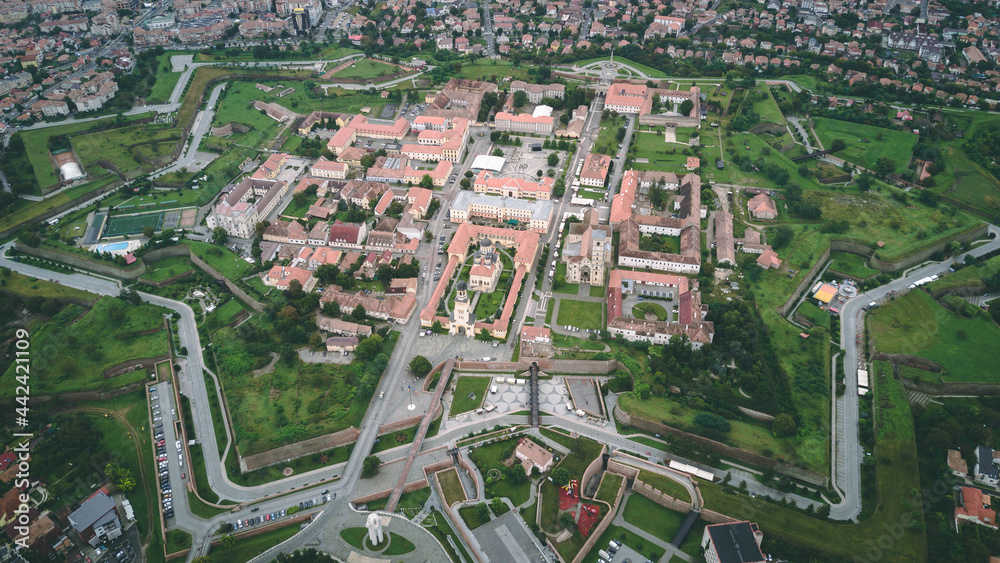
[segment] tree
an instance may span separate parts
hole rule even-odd
[[[689,100],[684,100],[680,105],[678,110],[681,115],[686,116],[690,115],[694,107],[693,101]]]
[[[339,273],[337,266],[333,264],[321,264],[316,270],[314,274],[321,285],[326,285],[334,283]]]
[[[492,155],[493,156],[503,157],[503,150],[498,147],[493,150]]]
[[[294,279],[289,282],[288,289],[288,294],[290,298],[295,299],[299,299],[305,295],[300,280]]]
[[[557,486],[561,487],[565,485],[570,481],[571,477],[567,469],[562,467],[558,467],[552,471],[551,476],[552,480]]]
[[[432,331],[435,333],[439,333],[443,331],[443,326],[440,321],[436,320],[435,320],[432,326]]]
[[[486,521],[490,521],[490,512],[489,508],[486,503],[480,503],[476,505],[475,512],[476,517],[480,520]]]
[[[563,528],[568,530],[572,529],[575,524],[575,520],[571,512],[562,512],[559,517],[559,523]]]
[[[418,355],[413,358],[409,364],[409,369],[416,377],[423,377],[429,373],[433,366],[429,360],[423,356]]]
[[[522,89],[521,91],[515,92],[513,98],[513,107],[518,109],[523,107],[527,104],[528,100],[527,94]]]
[[[323,314],[332,317],[340,317],[341,313],[340,304],[334,301],[332,301],[323,305]]]
[[[843,139],[837,138],[832,141],[830,146],[830,150],[834,152],[838,152],[844,150],[846,147],[846,143]]]
[[[143,236],[147,238],[148,238],[153,236],[155,232],[154,228],[150,226],[147,226],[143,228]]]
[[[213,236],[213,241],[217,244],[221,244],[225,245],[228,241],[228,234],[223,227],[217,227],[212,230]]]
[[[361,475],[362,478],[369,478],[377,474],[380,466],[382,462],[378,456],[374,455],[370,455],[363,459],[363,465]]]
[[[782,413],[777,415],[772,423],[772,432],[779,437],[786,437],[795,435],[797,432],[797,426],[793,417],[787,413]]]
[[[130,469],[121,466],[115,463],[108,463],[105,469],[105,473],[112,481],[120,492],[125,493],[129,492],[135,487],[136,483],[135,479]]]
[[[471,181],[467,178],[463,178],[460,180],[460,184],[461,188],[466,190],[470,188],[471,186]]]
[[[881,157],[877,159],[875,167],[875,173],[879,176],[884,178],[895,171],[895,164],[893,160],[887,157]]]
[[[779,249],[791,242],[794,237],[794,233],[791,227],[784,225],[780,225],[770,230],[768,240],[771,244],[773,248]]]
[[[36,233],[29,231],[23,231],[19,236],[19,240],[26,245],[30,247],[38,247],[42,239]]]
[[[492,510],[495,514],[499,514],[503,510],[504,504],[500,497],[494,497],[491,501],[490,505]]]
[[[558,153],[550,153],[547,158],[548,166],[553,167],[558,165],[560,159]]]
[[[363,320],[366,316],[366,312],[364,306],[360,304],[352,311],[351,316],[356,320]]]
[[[387,264],[382,264],[377,268],[374,279],[382,283],[383,287],[388,287],[392,280],[395,272],[391,265]]]
[[[424,174],[421,179],[419,186],[425,189],[433,189],[433,180],[429,174]]]
[[[380,351],[383,340],[381,336],[376,334],[362,340],[357,346],[354,351],[356,357],[363,361],[373,360],[377,356]]]

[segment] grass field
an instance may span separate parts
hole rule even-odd
[[[664,143],[662,134],[658,133],[641,132],[636,134],[634,145],[634,155],[636,159],[647,159],[649,163],[636,163],[634,168],[638,170],[654,170],[681,173],[686,173],[685,167],[688,155],[682,154],[685,149],[684,145]],[[616,144],[611,148],[617,148]]]
[[[764,120],[779,125],[785,125],[785,120],[781,112],[768,87],[761,84],[754,89],[746,91],[747,99],[744,103],[752,103],[752,109]]]
[[[797,311],[797,312],[805,317],[814,325],[829,328],[831,316],[830,313],[821,309],[814,302],[807,300],[802,302]]]
[[[728,442],[737,447],[759,453],[770,449],[774,458],[784,460],[792,464],[801,465],[809,469],[821,472],[827,470],[822,464],[826,458],[814,459],[806,459],[801,456],[810,452],[792,439],[776,438],[767,428],[736,420],[730,420],[731,429],[727,434]],[[644,401],[639,400],[630,393],[619,396],[619,407],[632,414],[649,420],[660,421],[671,426],[692,431],[698,431],[693,419],[699,412],[679,403],[663,398],[651,398]]]
[[[158,124],[136,124],[98,132],[72,136],[71,143],[85,170],[91,170],[98,166],[96,161],[103,160],[111,162],[123,173],[131,178],[137,176],[139,172],[152,170],[156,163],[167,158],[179,140],[179,130],[168,125]]]
[[[863,279],[878,275],[879,271],[871,268],[867,265],[869,259],[863,256],[857,254],[839,251],[831,251],[830,256],[832,262],[830,268],[845,274],[857,277]]]
[[[579,327],[581,331],[586,329],[599,330],[603,329],[603,303],[578,301],[568,299],[561,299],[559,303],[558,317],[556,322],[561,326],[568,326]]]
[[[467,499],[457,473],[455,469],[450,469],[437,474],[439,479],[444,496],[445,503],[449,506],[455,505],[453,504]]]
[[[130,306],[115,298],[103,297],[90,310],[74,305],[65,308],[32,335],[31,344],[36,353],[32,357],[34,371],[45,374],[45,377],[33,379],[31,389],[37,395],[113,389],[145,380],[148,375],[144,369],[109,378],[104,377],[104,371],[130,360],[155,357],[167,354],[167,340],[161,309],[148,305]],[[3,375],[0,395],[12,397],[15,389],[13,366]]]
[[[896,172],[904,170],[912,157],[913,148],[916,144],[918,136],[910,133],[814,116],[814,129],[824,147],[828,149],[835,138],[843,139],[848,147],[835,155],[865,168],[873,169],[878,159],[884,156],[892,159],[896,165]],[[869,142],[862,142],[863,138]]]
[[[150,94],[146,99],[146,104],[158,104],[168,102],[182,74],[181,72],[176,72],[162,71],[162,69],[157,75],[155,83],[151,89]],[[168,69],[172,66],[168,61]]]
[[[503,475],[505,469],[503,455],[507,450],[513,450],[518,443],[515,438],[477,447],[469,453],[469,457],[476,465],[485,478],[491,469],[497,469]],[[501,497],[508,497],[516,508],[529,500],[530,494],[530,483],[527,479],[523,484],[515,484],[505,478],[503,479],[496,479],[486,483],[485,492],[486,498]]]
[[[422,508],[430,497],[431,491],[431,487],[426,487],[402,494],[397,504],[397,512],[401,509],[417,509]],[[368,510],[374,511],[384,509],[388,501],[388,497],[367,503]]]
[[[579,284],[571,284],[566,282],[566,274],[567,266],[565,262],[559,262],[556,267],[556,273],[552,287],[555,293],[561,293],[573,295],[577,295],[579,290]]]
[[[623,514],[624,520],[663,541],[669,543],[680,528],[686,516],[680,513],[668,509],[639,494],[631,494],[626,502]]]
[[[557,442],[571,450],[570,454],[565,456],[558,466],[568,470],[572,478],[581,478],[583,473],[592,461],[599,456],[604,445],[586,437],[573,438],[546,428],[541,428],[542,436]]]
[[[467,506],[459,509],[459,514],[471,531],[488,522],[490,521],[490,517],[488,514],[485,519],[478,517],[476,513],[476,506]]]
[[[587,339],[570,336],[557,333],[552,333],[553,346],[557,348],[571,348],[575,347],[581,350],[600,351],[606,350],[604,344]]]
[[[476,377],[464,376],[458,378],[451,406],[449,413],[449,417],[474,410],[481,406],[490,384],[491,379],[487,377]]]
[[[647,314],[653,314],[657,320],[663,321],[669,319],[669,315],[666,309],[662,306],[656,303],[642,303],[633,307],[632,313],[635,318],[640,319],[644,319]]]
[[[642,481],[650,485],[664,493],[678,500],[687,502],[691,502],[691,497],[687,490],[678,482],[668,477],[649,471],[641,470],[638,477]]]
[[[400,72],[400,69],[392,65],[382,62],[370,59],[358,59],[354,63],[338,72],[334,76],[335,78],[369,80]]]
[[[23,139],[26,152],[34,169],[38,185],[42,191],[51,186],[57,184],[60,180],[48,156],[48,142],[50,138],[84,131],[95,126],[95,122],[83,122],[26,131],[19,133]],[[102,123],[107,120],[98,120]]]
[[[928,291],[933,294],[941,290],[968,287],[983,287],[982,279],[993,275],[1000,270],[1000,256],[988,260],[980,266],[976,266],[966,267],[942,277],[926,286]]]
[[[0,274],[0,291],[13,293],[25,298],[38,297],[56,299],[72,299],[87,303],[92,303],[98,298],[95,294],[79,290],[59,284],[33,278],[12,271]]]
[[[617,494],[623,480],[622,476],[609,472],[605,472],[600,486],[594,499],[606,502],[609,506],[613,506]]]
[[[616,136],[619,128],[625,127],[626,118],[620,115],[619,116],[601,120],[600,125],[601,129],[591,152],[598,154],[608,155],[613,157],[617,152],[617,147],[619,143]]]
[[[189,258],[182,256],[176,257],[169,257],[147,264],[147,271],[142,277],[147,280],[156,282],[160,282],[181,274],[194,271],[194,267]]]
[[[720,485],[704,482],[699,485],[707,508],[740,519],[755,521],[764,529],[769,529],[779,539],[821,551],[840,560],[863,560],[878,552],[880,561],[906,563],[927,561],[926,545],[912,417],[902,386],[890,378],[879,378],[875,383],[876,403],[880,405],[876,412],[878,432],[874,457],[877,461],[876,474],[878,502],[872,515],[858,524],[835,523],[808,516],[799,511],[766,501],[724,493]],[[894,530],[892,537],[887,534],[889,528]],[[887,542],[892,545],[891,549],[884,548]],[[914,522],[908,528],[905,522]]]
[[[883,352],[919,355],[942,365],[946,371],[941,377],[947,381],[995,381],[995,352],[1000,346],[1000,329],[983,312],[970,320],[952,312],[941,305],[922,290],[913,290],[892,302],[877,309],[870,316],[871,330],[875,337],[878,349]]]
[[[224,327],[215,333],[213,340],[238,446],[244,456],[313,437],[339,431],[352,426],[359,426],[368,405],[367,397],[356,397],[354,389],[348,382],[349,376],[364,370],[364,364],[357,361],[349,365],[277,362],[272,371],[255,377],[251,371],[250,352],[247,343],[238,337],[234,329]],[[391,345],[387,344],[382,347],[391,354]]]
[[[238,315],[247,310],[238,299],[233,298],[211,313],[216,316],[221,324],[227,324],[233,321]]]
[[[247,275],[253,266],[225,247],[199,241],[185,240],[181,244],[188,245],[194,254],[203,260],[210,266],[228,279],[236,281]]]
[[[233,563],[244,563],[256,557],[262,553],[292,537],[299,532],[299,525],[287,525],[280,528],[268,531],[252,537],[244,538],[237,536],[237,540],[232,549],[228,550],[221,546],[211,548],[207,556],[214,560],[225,561]]]

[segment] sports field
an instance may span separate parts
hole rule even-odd
[[[163,227],[164,219],[164,211],[155,211],[148,213],[137,213],[112,217],[108,219],[108,224],[103,236],[111,237],[138,234],[143,232],[146,227],[151,227],[155,230],[159,230]]]
[[[825,148],[829,148],[834,140],[838,138],[844,140],[847,148],[835,154],[848,161],[872,170],[880,157],[887,157],[894,161],[897,173],[903,171],[910,161],[918,136],[911,133],[814,116],[815,130]]]

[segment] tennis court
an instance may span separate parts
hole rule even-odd
[[[147,227],[151,227],[157,231],[161,230],[163,223],[164,215],[164,211],[153,211],[155,212],[129,214],[110,217],[105,231],[102,237],[112,237],[128,235],[139,234]]]

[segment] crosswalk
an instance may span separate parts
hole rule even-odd
[[[921,392],[913,390],[906,390],[906,395],[908,400],[911,404],[915,404],[925,406],[931,401],[933,397],[931,395]]]

